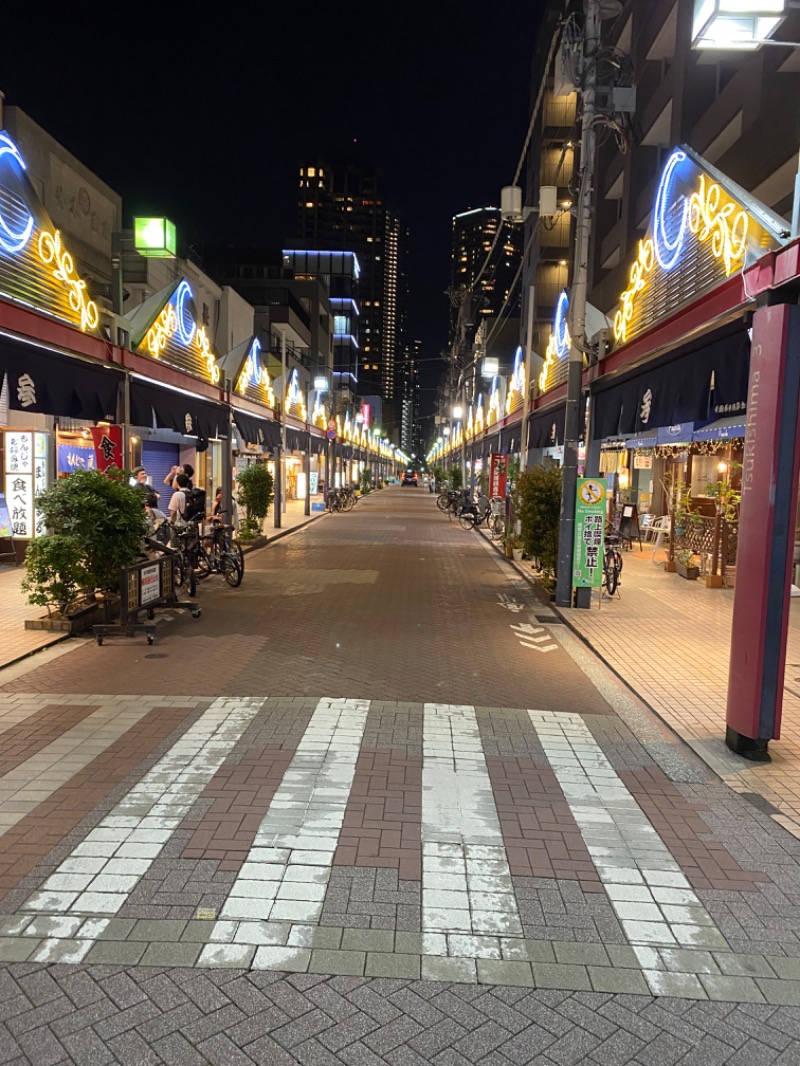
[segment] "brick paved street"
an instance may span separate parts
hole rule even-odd
[[[0,673],[0,1063],[46,1063],[483,1064],[800,1064],[800,841],[730,787],[612,677],[484,539],[449,522],[423,491],[390,487],[248,556],[243,586],[201,585],[202,618],[163,619],[154,647],[141,640],[70,641]]]

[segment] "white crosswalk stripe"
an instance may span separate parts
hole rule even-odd
[[[631,944],[715,948],[725,948],[727,944],[676,862],[579,715],[530,710],[529,715],[601,879],[613,907]]]
[[[100,916],[116,914],[148,870],[206,785],[223,763],[263,704],[261,699],[222,699],[215,701],[155,765],[127,794],[42,885],[23,905],[23,910],[67,916]],[[85,952],[91,947],[92,938],[86,938]],[[95,932],[103,931],[101,922]]]
[[[522,936],[522,928],[475,712],[473,707],[427,704],[424,711],[422,797],[422,927],[424,951],[431,955],[448,955],[448,937],[457,936],[460,941],[487,936]]]
[[[232,887],[211,941],[263,944],[271,931],[262,922],[318,923],[354,775],[369,708],[368,699],[321,699],[256,835],[254,843]]]

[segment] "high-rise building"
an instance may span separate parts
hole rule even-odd
[[[522,224],[518,222],[502,222],[500,207],[487,206],[459,213],[452,220],[451,285],[454,294],[463,289],[472,290],[471,326],[473,337],[482,322],[488,323],[498,320],[499,316],[517,318],[519,314],[519,273],[523,250],[522,237]]]
[[[356,362],[357,393],[361,396],[377,395],[382,399],[387,432],[398,444],[400,426],[397,369],[402,342],[403,301],[407,286],[405,261],[406,249],[405,232],[398,214],[387,202],[382,174],[368,162],[319,161],[303,163],[299,169],[298,234],[292,241],[292,248],[354,253],[360,265],[358,306],[359,322]]]
[[[399,386],[401,397],[401,419],[400,446],[407,455],[421,455],[423,450],[420,419],[421,413],[420,397],[421,393],[420,378],[420,365],[422,344],[421,340],[413,340],[404,346],[398,374]]]

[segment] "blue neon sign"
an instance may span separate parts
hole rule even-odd
[[[187,306],[187,300],[193,300],[193,294],[187,279],[182,279],[176,293],[176,314],[179,334],[184,344],[188,346],[192,343],[196,330],[196,325],[193,315]]]
[[[566,291],[562,291],[558,299],[553,326],[553,335],[555,339],[556,351],[558,358],[563,358],[568,355],[571,344],[568,327],[568,316],[569,300]]]
[[[17,253],[25,247],[33,231],[34,223],[32,215],[24,208],[24,222],[21,229],[17,229],[10,225],[6,218],[0,212],[0,248],[9,253]],[[26,165],[18,149],[12,140],[4,133],[0,133],[0,161],[7,156],[11,166],[15,165],[22,171],[26,171]]]

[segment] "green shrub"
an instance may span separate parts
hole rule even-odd
[[[548,576],[555,575],[558,559],[559,533],[562,487],[562,469],[556,466],[548,468],[536,465],[527,468],[518,475],[513,496],[516,516],[520,524],[520,534],[523,548],[526,554],[538,559],[542,570]]]
[[[34,594],[48,596],[47,602],[64,601],[66,593],[50,595],[45,589],[67,587],[76,581],[85,594],[96,592],[116,592],[119,587],[119,571],[134,561],[140,553],[147,530],[141,490],[129,486],[128,473],[112,468],[104,473],[94,470],[76,470],[66,478],[59,480],[37,497],[36,506],[43,516],[45,526],[54,536],[42,539],[58,540],[58,547],[53,549],[35,549],[30,560],[37,577],[31,577]],[[74,545],[80,546],[81,567],[74,566]],[[47,577],[47,560],[52,568]]]
[[[54,607],[60,614],[67,614],[70,608],[81,598],[89,582],[84,562],[84,555],[77,537],[57,534],[37,538],[28,544],[25,557],[26,575],[21,584],[23,591],[29,592],[28,603],[47,607],[50,613]]]
[[[253,463],[237,473],[237,503],[245,508],[246,515],[239,534],[245,539],[252,539],[261,533],[263,522],[273,501],[274,478],[264,463]]]

